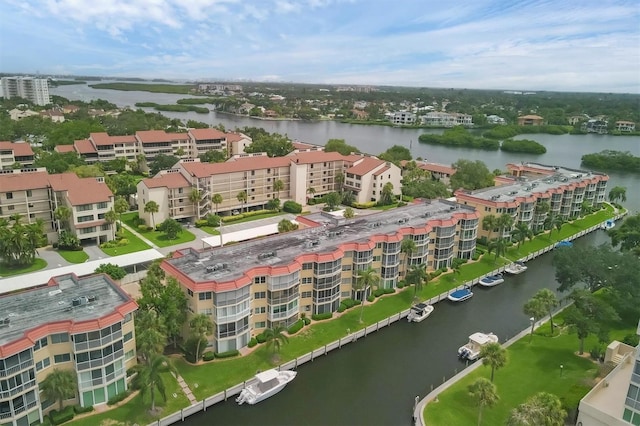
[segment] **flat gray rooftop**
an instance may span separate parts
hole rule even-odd
[[[0,325],[0,341],[2,345],[22,337],[26,331],[51,322],[66,320],[78,322],[99,318],[112,312],[120,305],[130,300],[126,294],[113,285],[102,275],[98,275],[81,278],[76,278],[72,275],[64,275],[55,278],[58,284],[0,297],[0,324],[9,318],[9,325]],[[75,298],[77,306],[73,306]]]
[[[553,174],[548,176],[544,176],[529,174],[519,178],[515,178],[514,183],[491,187],[469,192],[473,196],[481,199],[500,202],[510,202],[519,197],[527,197],[536,192],[543,192],[561,187],[570,183],[576,183],[588,178],[601,174],[588,171],[536,164],[532,164],[536,167],[547,170]]]
[[[316,213],[304,217],[322,225],[316,227],[263,238],[224,247],[219,247],[200,252],[192,249],[185,249],[180,252],[185,256],[167,261],[197,282],[215,281],[220,282],[230,281],[241,277],[245,271],[254,267],[269,265],[274,266],[290,264],[296,257],[303,253],[329,253],[345,242],[366,242],[374,235],[395,234],[399,227],[422,227],[430,220],[450,218],[454,213],[462,211],[469,213],[476,212],[473,208],[445,200],[434,200],[430,202],[414,204],[352,219],[336,218],[324,213]]]

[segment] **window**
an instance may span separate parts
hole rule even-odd
[[[129,313],[125,315],[124,320],[123,322],[126,323],[132,320],[132,315],[133,314]]]
[[[259,276],[254,278],[254,284],[262,284],[266,283],[266,276]]]
[[[50,364],[50,358],[48,357],[46,358],[43,359],[43,360],[36,363],[36,371],[39,371],[43,369],[48,367]]]
[[[57,363],[69,362],[71,359],[71,357],[69,353],[64,354],[54,355],[54,363],[59,364]]]
[[[301,293],[301,297],[303,298],[307,298],[312,297],[312,292],[310,291],[305,291]]]
[[[26,193],[27,197],[31,197],[32,195],[32,190],[27,190]]]
[[[13,195],[12,192],[8,192],[7,194],[6,192],[6,199],[13,199]]]
[[[45,337],[36,342],[34,347],[34,351],[36,351],[48,345],[48,339],[49,338]]]
[[[192,290],[188,289],[187,288],[187,292],[190,297],[193,297],[194,294]]]
[[[263,292],[256,292],[254,295],[254,299],[262,299],[266,298],[266,292],[262,291]]]
[[[311,277],[304,277],[306,278],[302,278],[301,281],[302,284],[312,284],[313,282],[313,278]]]
[[[264,307],[259,307],[255,308],[254,313],[257,314],[262,314],[266,313],[266,307],[262,306]]]
[[[93,208],[93,204],[87,204],[83,205],[79,205],[76,209],[78,211],[83,211],[92,210]]]
[[[51,343],[54,344],[60,343],[67,342],[69,341],[69,337],[68,333],[56,333],[58,334],[53,334],[49,337],[51,337]]]
[[[212,292],[201,292],[197,294],[199,295],[199,300],[211,300],[212,298]]]
[[[255,324],[255,328],[265,328],[266,326],[266,322],[264,321],[259,321],[261,322],[256,322]]]
[[[87,215],[83,216],[79,216],[77,219],[77,222],[80,223],[84,222],[93,221],[94,220],[94,216],[92,215]]]
[[[303,263],[302,268],[304,270],[308,270],[313,269],[313,263],[309,262],[310,263]]]
[[[98,208],[99,209],[106,209],[107,207],[107,202],[101,202],[97,204]]]
[[[133,332],[129,332],[124,335],[124,342],[127,342],[132,339],[133,336]]]

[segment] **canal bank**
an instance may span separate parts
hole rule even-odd
[[[503,303],[507,300],[515,302],[515,311],[519,311],[521,316],[522,304],[534,294],[529,292],[534,286],[536,290],[545,287],[555,289],[557,285],[539,285],[547,281],[555,281],[547,277],[533,286],[518,289],[520,283],[527,281],[527,277],[542,278],[536,267],[540,259],[535,259],[551,250],[555,244],[551,244],[547,247],[531,254],[526,258],[531,259],[530,270],[524,274],[507,278],[507,282],[495,288],[490,289],[478,288],[476,292],[476,297],[462,306],[454,305],[447,303],[438,304],[433,317],[437,318],[440,311],[449,311],[448,315],[452,314],[451,308],[458,310],[460,319],[472,327],[478,327],[484,322],[482,317],[474,319],[473,314],[467,315],[469,308],[478,305],[473,303],[475,299],[485,299],[483,303],[485,309]],[[301,371],[307,371],[309,365],[314,368],[313,361],[322,358],[321,364],[325,364],[336,357],[323,357],[328,353],[334,351],[337,357],[342,357],[343,352],[350,353],[350,346],[354,348],[363,345],[370,346],[370,342],[378,341],[379,337],[364,339],[373,332],[382,337],[390,331],[397,331],[402,328],[403,335],[405,331],[420,332],[433,325],[431,316],[424,324],[408,324],[404,326],[386,327],[405,318],[408,313],[408,309],[353,333],[346,332],[346,336],[323,346],[311,352],[296,358],[280,366],[281,369],[290,369],[302,367]],[[153,425],[167,425],[179,421],[185,421],[189,424],[200,424],[210,418],[217,418],[221,416],[225,419],[221,424],[244,424],[257,422],[257,418],[242,416],[246,414],[255,413],[255,408],[245,407],[240,408],[235,405],[232,397],[239,393],[245,384],[241,383],[209,397],[193,405],[153,423]],[[289,388],[297,388],[300,392],[299,383],[306,380],[303,374],[299,374],[297,379],[287,387],[285,391],[260,405],[260,410],[266,414],[270,413],[269,407],[280,406],[280,409],[292,410],[291,406],[282,407],[276,402],[284,399],[298,399],[298,394]],[[467,329],[467,333],[478,331],[493,331],[497,333],[502,341],[517,333],[528,324],[524,324],[520,329],[514,330],[506,321],[492,328],[472,329]],[[440,374],[437,380],[426,381],[431,389],[465,368],[464,364],[457,362],[452,374],[445,373],[446,369],[438,368]],[[344,370],[342,379],[349,379],[359,381],[354,377],[350,377],[353,369],[366,371],[373,365],[353,365],[353,361],[347,363],[349,368],[345,370],[345,365],[337,366],[338,370]],[[326,422],[304,421],[302,417],[295,416],[289,421],[281,417],[282,411],[276,416],[283,421],[272,424],[326,424]],[[517,295],[492,301],[486,296],[495,295],[510,287],[512,291],[517,289]],[[513,305],[501,310],[505,315],[493,316],[492,320],[509,319],[514,315]],[[567,239],[574,239],[588,234],[600,229],[600,223],[575,234],[576,235]],[[406,413],[408,418],[412,406],[410,403],[416,395],[425,395],[428,388],[422,388],[420,393],[415,394],[403,402],[408,405]],[[327,389],[319,389],[310,382],[308,392],[319,392],[330,400],[332,395],[327,394]],[[445,299],[452,289],[435,297],[427,302],[435,304]],[[331,419],[331,424],[354,424],[354,421],[344,422],[348,417]],[[390,389],[383,386],[380,390],[369,387],[360,390],[364,393],[378,392],[386,390],[390,392]],[[372,419],[365,424],[398,424],[397,421],[384,421],[379,423]],[[404,359],[407,352],[403,348],[394,356],[400,359]],[[434,351],[434,361],[443,357],[443,352]],[[473,280],[462,285],[476,285],[480,277]],[[491,275],[502,271],[505,267],[500,267],[487,274]],[[404,377],[406,372],[396,371],[394,375]],[[372,385],[366,376],[361,376],[370,387]],[[426,353],[433,352],[438,346],[432,346]],[[385,369],[392,366],[383,362],[381,367]],[[359,345],[350,345],[348,344],[356,341],[363,342]],[[367,355],[363,362],[369,363],[371,357]],[[436,368],[442,364],[435,361],[433,366]],[[393,377],[387,375],[388,382],[393,382]],[[306,408],[311,409],[304,401],[300,401]],[[339,374],[339,371],[333,371],[333,378],[336,379],[335,374]],[[390,398],[397,392],[387,394]],[[264,423],[264,419],[260,415],[260,422]],[[412,364],[400,363],[405,367]],[[456,341],[454,345],[459,346],[460,341]],[[455,323],[451,323],[450,328],[454,328]],[[504,331],[504,326],[508,326],[508,331]],[[375,378],[381,375],[373,373]],[[450,355],[456,352],[453,348]],[[468,333],[463,337],[466,341]],[[193,417],[187,417],[199,412]],[[434,342],[440,343],[438,338]],[[450,346],[450,341],[445,343]],[[340,384],[345,384],[341,379]],[[520,302],[513,300],[518,298]],[[338,390],[338,394],[344,393]],[[242,419],[246,421],[235,421]],[[544,262],[548,268],[548,263]]]

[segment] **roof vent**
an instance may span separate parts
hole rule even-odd
[[[0,319],[0,327],[8,327],[10,324],[10,319],[11,318],[7,317],[3,319]]]
[[[52,296],[62,293],[62,290],[58,289],[54,290],[49,291],[48,295],[51,296]]]
[[[76,297],[72,299],[72,305],[73,307],[82,305],[81,304],[81,301],[79,297]]]

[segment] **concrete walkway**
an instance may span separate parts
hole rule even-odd
[[[187,397],[189,400],[191,405],[193,405],[197,403],[198,402],[191,390],[184,380],[179,374],[175,373],[172,372],[172,374],[176,379],[183,392]]]
[[[47,262],[47,266],[45,270],[58,268],[60,267],[72,265],[73,264],[67,261],[51,246],[45,246],[47,247],[38,248],[37,250],[38,256]]]
[[[129,231],[148,245],[154,249],[159,249],[159,247],[155,244],[149,240],[144,237],[139,233],[135,230],[123,222],[120,225]]]

